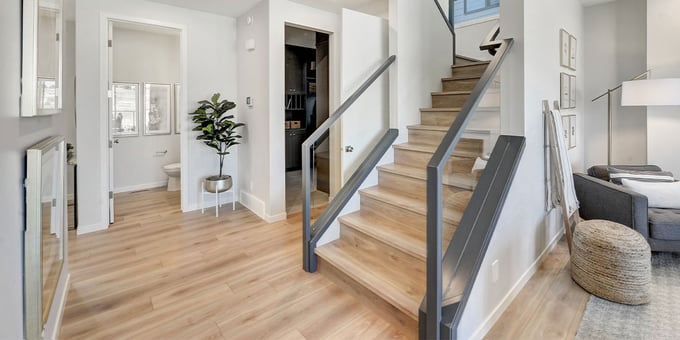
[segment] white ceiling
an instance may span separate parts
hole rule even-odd
[[[253,7],[262,0],[149,0],[155,2],[162,3],[174,6],[208,12],[231,17],[238,17]],[[363,10],[371,14],[382,15],[387,12],[387,0],[292,0],[313,7],[317,7],[328,10],[335,10],[343,7],[358,10]]]

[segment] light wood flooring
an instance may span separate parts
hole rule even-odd
[[[72,277],[61,332],[60,339],[202,339],[380,339],[406,338],[387,322],[320,274],[309,274],[301,271],[300,217],[268,225],[242,206],[231,212],[231,206],[223,207],[219,219],[210,213],[195,212],[183,214],[179,211],[179,194],[160,190],[137,193],[117,195],[117,223],[106,231],[77,237],[71,231],[69,260]],[[575,335],[589,295],[574,283],[569,276],[569,262],[565,242],[561,241],[546,258],[538,270],[486,337],[490,339],[571,339]]]
[[[384,339],[405,338],[397,330],[322,275],[305,273],[301,268],[301,230],[299,217],[268,225],[241,205],[233,212],[231,206],[223,207],[219,219],[207,211],[203,216],[200,212],[182,214],[179,209],[179,193],[158,190],[116,195],[116,223],[106,231],[80,236],[70,233],[69,254],[71,281],[59,339],[366,339]]]
[[[286,172],[286,211],[289,216],[298,213],[302,211],[302,175],[300,170],[295,171],[290,171]],[[326,206],[328,204],[329,198],[329,194],[319,190],[311,191],[311,208]]]
[[[487,335],[484,339],[573,339],[577,332],[590,295],[579,286],[571,279],[570,270],[569,255],[564,237],[545,258],[536,272]]]

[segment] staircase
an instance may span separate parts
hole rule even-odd
[[[361,206],[359,211],[340,217],[340,239],[315,249],[318,259],[318,270],[358,297],[383,317],[401,329],[408,338],[416,338],[418,329],[418,313],[426,288],[426,166],[446,132],[489,63],[457,56],[456,66],[452,66],[452,77],[442,78],[442,91],[432,93],[432,107],[420,109],[421,124],[408,127],[408,143],[394,145],[394,163],[377,167],[379,174],[379,185],[360,190]],[[462,138],[448,161],[444,175],[443,250],[448,245],[467,206],[478,179],[471,171],[475,158],[483,154],[483,140]],[[445,305],[456,301],[457,297],[444,294]]]

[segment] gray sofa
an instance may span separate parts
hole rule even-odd
[[[574,174],[574,182],[577,196],[580,203],[580,216],[585,219],[603,219],[613,221],[630,227],[641,233],[649,242],[652,251],[680,252],[680,209],[670,209],[648,208],[648,201],[646,196],[634,192],[622,186],[609,182],[609,174],[606,166],[594,166],[588,169],[588,174]],[[612,167],[629,170],[638,170],[661,171],[660,167],[653,165],[627,166],[618,165]]]

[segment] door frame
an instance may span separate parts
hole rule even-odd
[[[114,142],[110,138],[110,121],[108,105],[113,105],[109,102],[108,93],[112,80],[108,70],[112,63],[108,45],[110,22],[121,22],[164,27],[178,30],[180,34],[180,56],[179,60],[180,68],[180,84],[182,84],[180,91],[180,112],[188,112],[188,56],[187,29],[186,25],[138,17],[134,17],[109,13],[102,13],[100,19],[100,92],[102,96],[100,103],[100,111],[102,116],[100,128],[100,136],[102,156],[100,160],[102,169],[106,169],[107,173],[101,184],[103,202],[109,202],[109,192],[113,192],[113,184],[108,182],[113,170],[109,154],[109,142]],[[186,177],[188,173],[188,162],[189,130],[187,124],[182,124],[180,136],[181,188],[181,208],[183,212],[189,207],[188,200],[189,182]],[[107,209],[106,215],[108,220],[113,204],[112,200],[106,205]]]
[[[329,104],[329,117],[333,114],[340,104],[339,99],[339,78],[340,72],[339,68],[340,38],[340,32],[329,31],[328,28],[320,28],[288,21],[284,21],[283,28],[284,33],[286,27],[293,27],[329,35],[328,77],[329,84],[328,88]],[[338,157],[341,156],[340,149],[340,124],[336,124],[329,130],[329,179],[330,183],[329,202],[331,201],[341,186],[341,165]],[[284,212],[287,217],[286,205],[286,189],[285,178],[286,170],[284,161],[281,166],[275,167],[275,172],[282,174],[284,180],[280,183],[282,195]],[[284,60],[284,67],[281,71],[281,78],[284,82],[282,88],[285,94],[285,38],[280,48],[283,52]],[[275,115],[276,119],[280,116],[280,125],[275,121],[273,126],[284,126],[285,114],[285,106],[281,111],[280,115]],[[280,145],[285,145],[285,133],[282,133],[280,143],[274,143]],[[286,132],[282,127],[281,131]],[[283,149],[285,156],[285,146]],[[279,190],[272,190],[275,192]]]

